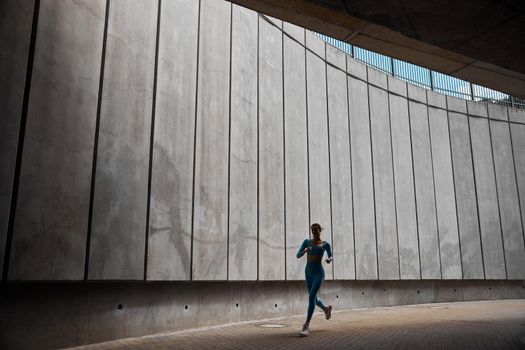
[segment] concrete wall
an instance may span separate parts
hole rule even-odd
[[[5,257],[3,280],[153,280],[160,281],[213,280],[301,280],[304,261],[294,257],[312,222],[321,222],[324,238],[333,244],[334,264],[326,267],[327,279],[348,280],[480,279],[524,279],[525,275],[524,221],[525,217],[525,111],[450,98],[407,84],[363,65],[320,40],[316,35],[293,25],[265,17],[222,0],[127,1],[123,0],[69,1],[42,0],[36,3],[37,16],[33,22],[34,2],[2,2],[2,17],[16,20],[16,31],[3,20],[0,74],[2,83],[1,111],[8,121],[1,126],[2,146],[0,234],[0,257]]]

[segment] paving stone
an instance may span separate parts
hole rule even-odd
[[[322,313],[317,313],[311,323],[311,332],[309,337],[299,337],[298,333],[304,320],[304,315],[298,316],[242,323],[118,340],[76,348],[85,350],[148,349],[154,350],[169,349],[284,349],[288,350],[299,349],[446,349],[525,349],[525,299],[503,300],[426,304],[334,311],[331,320],[326,321]]]

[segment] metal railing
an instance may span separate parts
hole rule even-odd
[[[418,86],[448,95],[468,100],[501,104],[511,107],[525,109],[525,99],[519,98],[466,81],[413,64],[355,46],[324,35],[316,32],[318,36],[329,44],[345,52],[354,58],[372,67],[397,78]]]

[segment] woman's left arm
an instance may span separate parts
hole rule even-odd
[[[329,243],[327,242],[325,242],[325,249],[327,253],[328,259],[326,259],[326,263],[329,263],[333,261],[333,257],[331,247]]]

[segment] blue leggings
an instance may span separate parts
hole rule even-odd
[[[317,294],[324,280],[325,276],[325,272],[322,266],[321,262],[307,262],[305,269],[305,274],[309,296],[309,302],[307,314],[307,323],[311,320],[316,305],[324,310],[325,306],[320,298],[317,297]]]

